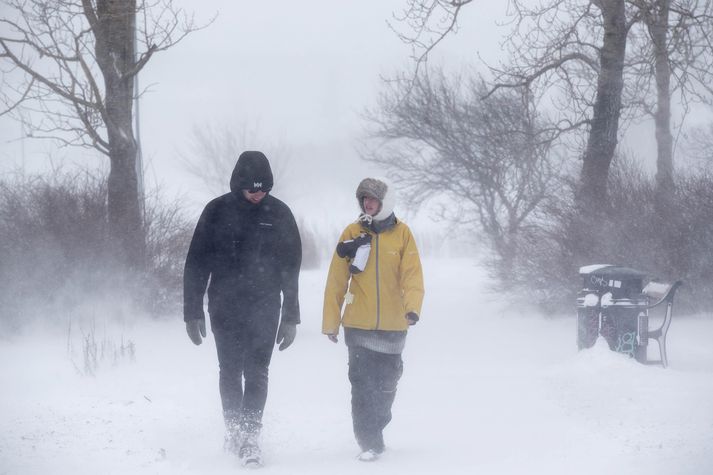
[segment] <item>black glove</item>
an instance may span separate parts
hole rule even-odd
[[[296,336],[296,324],[291,322],[282,321],[279,326],[276,339],[276,344],[279,344],[279,350],[281,351],[289,347],[293,342]]]
[[[336,251],[339,257],[344,258],[352,259],[354,258],[359,247],[371,243],[372,236],[366,233],[362,233],[354,239],[341,242],[338,243]]]
[[[419,320],[419,315],[414,312],[408,312],[405,317],[407,320],[409,325],[412,326],[416,324]]]
[[[186,330],[188,335],[192,342],[196,345],[200,345],[202,341],[201,335],[204,339],[206,336],[206,327],[204,319],[194,319],[186,322]]]

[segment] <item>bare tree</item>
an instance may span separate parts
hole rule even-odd
[[[609,170],[618,141],[619,121],[622,103],[622,93],[624,85],[623,74],[627,32],[629,27],[626,21],[624,0],[599,0],[592,2],[600,8],[603,31],[603,40],[599,49],[599,69],[597,77],[597,85],[590,124],[589,136],[583,160],[581,179],[581,189],[582,197],[580,201],[593,203],[599,208],[603,207]]]
[[[713,80],[713,6],[710,0],[553,0],[535,3],[522,0],[511,0],[509,4],[514,28],[504,43],[511,59],[507,66],[490,68],[496,75],[496,88],[526,85],[537,91],[548,91],[553,104],[561,115],[560,125],[563,131],[587,126],[588,132],[581,173],[580,198],[601,208],[604,203],[607,176],[621,127],[620,121],[635,118],[642,110],[654,118],[657,144],[657,197],[671,196],[673,192],[673,145],[671,99],[676,92],[685,109],[691,100],[711,102]],[[402,39],[413,46],[417,71],[434,47],[448,34],[457,28],[458,14],[469,1],[452,2],[443,0],[408,0],[408,7],[396,18],[406,25],[407,33],[397,32]]]
[[[401,187],[410,202],[418,205],[435,196],[443,201],[443,217],[473,225],[483,231],[503,261],[515,258],[515,235],[526,225],[531,214],[545,198],[553,194],[558,174],[553,162],[551,146],[554,135],[551,128],[544,127],[544,120],[534,115],[531,99],[525,90],[510,89],[498,92],[483,100],[489,88],[480,78],[463,79],[459,77],[446,78],[441,71],[421,72],[414,81],[403,76],[399,81],[387,82],[375,109],[366,113],[371,125],[369,148],[363,154],[364,158],[384,166],[397,185]]]
[[[710,1],[688,0],[628,0],[636,9],[641,28],[632,32],[629,39],[630,58],[627,65],[636,87],[637,96],[635,100],[644,112],[654,118],[657,147],[657,167],[656,180],[658,202],[665,203],[672,199],[674,191],[674,162],[673,153],[674,145],[671,102],[674,93],[686,112],[692,101],[710,103],[713,96],[713,89],[710,85],[713,81],[713,6]]]
[[[632,24],[623,0],[549,0],[534,6],[527,6],[523,0],[512,0],[516,26],[507,40],[512,64],[496,70],[496,88],[526,85],[550,93],[555,106],[561,115],[560,122],[564,130],[583,126],[588,128],[586,146],[584,150],[578,195],[580,204],[589,209],[605,208],[608,173],[618,140],[624,85],[623,81],[627,33]]]
[[[280,141],[273,141],[265,139],[260,133],[258,127],[243,123],[236,125],[221,123],[194,125],[187,151],[179,154],[179,160],[187,172],[200,180],[207,190],[213,195],[219,195],[229,191],[230,176],[235,166],[238,157],[244,150],[259,150],[265,153],[270,161],[275,179],[274,192],[280,196],[290,193],[290,180],[285,179],[290,170],[292,151],[288,145]]]
[[[644,112],[654,117],[657,146],[657,186],[668,195],[673,194],[673,138],[671,130],[671,69],[668,39],[669,34],[670,0],[637,0],[633,2],[639,9],[643,32],[632,31],[630,40],[631,48],[636,51],[631,66],[634,74],[634,78],[642,93],[639,97]],[[653,82],[655,82],[656,96],[655,104],[651,104],[649,97]]]
[[[522,0],[511,0],[509,4],[514,25],[512,33],[505,40],[505,47],[509,54],[509,63],[500,67],[491,67],[496,85],[490,92],[503,88],[525,88],[541,93],[548,93],[554,107],[559,113],[558,127],[563,131],[588,127],[588,135],[580,178],[580,202],[591,208],[600,208],[605,204],[607,176],[618,138],[620,113],[622,108],[623,74],[627,32],[631,25],[625,7],[625,0],[548,0],[535,4]],[[436,43],[455,27],[458,14],[466,2],[444,2],[436,0],[413,0],[420,6],[410,10],[421,13],[419,21],[411,20],[412,25],[427,25],[433,21],[434,5],[450,11],[451,22],[440,22],[442,26],[432,43]],[[423,48],[424,55],[432,48]],[[421,26],[421,30],[430,31],[426,26]]]
[[[110,237],[115,240],[118,257],[132,269],[143,268],[146,253],[145,230],[142,221],[136,164],[137,148],[132,121],[135,77],[156,53],[174,46],[196,28],[192,19],[173,5],[172,0],[4,0],[1,4],[4,10],[0,23],[0,65],[3,69],[1,99],[4,104],[4,113],[10,113],[23,122],[32,137],[55,139],[62,144],[93,148],[110,159],[107,197]]]

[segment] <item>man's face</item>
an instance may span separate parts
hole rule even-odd
[[[371,216],[375,216],[379,211],[380,205],[380,201],[377,199],[366,195],[363,199],[363,205],[365,213]]]
[[[258,190],[258,191],[251,192],[250,190],[242,190],[244,197],[249,201],[254,204],[258,204],[265,197],[267,193],[263,191]]]

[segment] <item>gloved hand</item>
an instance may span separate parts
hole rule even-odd
[[[338,335],[336,334],[327,334],[328,339],[334,343],[338,343]]]
[[[412,326],[416,324],[419,320],[419,315],[414,312],[408,312],[405,317],[407,319],[409,326]]]
[[[279,326],[276,339],[276,344],[279,344],[279,350],[281,351],[289,347],[293,342],[296,336],[296,324],[290,322],[282,321]]]
[[[186,322],[186,330],[188,335],[191,340],[195,345],[199,345],[203,342],[201,337],[206,338],[206,325],[204,319],[194,319]]]
[[[357,251],[360,247],[371,243],[372,237],[369,233],[361,233],[360,235],[353,239],[340,242],[337,245],[336,251],[339,257],[351,259],[355,257]]]

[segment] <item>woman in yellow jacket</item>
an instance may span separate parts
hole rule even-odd
[[[415,241],[408,226],[396,218],[393,212],[394,192],[384,179],[366,178],[358,186],[356,196],[362,212],[358,220],[343,231],[331,263],[325,289],[322,330],[333,342],[337,343],[340,324],[343,328],[349,355],[349,377],[352,389],[352,414],[354,433],[362,451],[358,458],[363,461],[375,461],[384,450],[383,430],[389,422],[397,384],[403,369],[401,354],[404,348],[408,326],[418,323],[424,292],[421,263]]]

